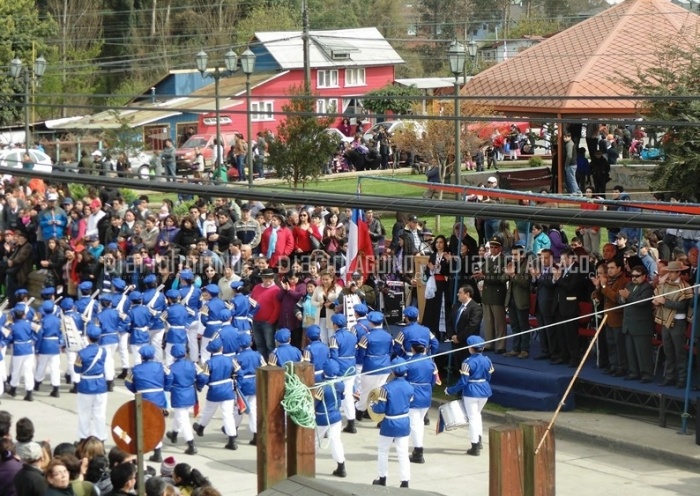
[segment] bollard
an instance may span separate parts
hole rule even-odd
[[[301,427],[294,423],[291,419],[287,418],[287,476],[290,477],[297,475],[306,476],[311,478],[315,477],[315,430]],[[298,376],[303,383],[308,386],[313,386],[315,381],[313,364],[306,362],[294,363],[294,374]]]
[[[491,428],[489,432],[489,496],[523,496],[523,467],[522,463],[523,449],[523,436],[521,430],[515,426],[504,425]]]
[[[540,421],[527,421],[519,424],[523,438],[524,496],[555,496],[555,440],[552,430],[536,455],[535,451],[547,428],[547,423]]]
[[[257,369],[256,374],[257,396],[258,407],[257,412],[258,431],[257,454],[257,469],[258,493],[262,492],[285,480],[287,476],[286,463],[285,430],[285,412],[280,403],[284,399],[285,381],[285,370],[276,366],[264,366]]]

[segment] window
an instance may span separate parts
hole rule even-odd
[[[413,23],[409,23],[407,27],[407,35],[410,36],[416,36],[417,34],[417,24]]]
[[[274,110],[274,103],[271,101],[264,101],[260,102],[251,102],[251,121],[271,121],[275,119],[272,113]]]
[[[318,99],[316,102],[316,110],[317,114],[336,113],[338,110],[338,99]],[[321,115],[318,116],[321,117]]]
[[[362,86],[366,84],[365,73],[365,68],[349,68],[345,70],[345,86]]]
[[[320,88],[338,87],[338,70],[319,70],[317,73],[317,87]]]
[[[163,150],[166,139],[170,139],[170,125],[154,124],[156,125],[151,125],[143,126],[143,141],[147,149],[158,151]]]

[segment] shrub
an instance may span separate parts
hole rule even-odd
[[[544,163],[541,157],[533,156],[528,161],[528,165],[533,168],[537,167],[541,167],[545,164]]]

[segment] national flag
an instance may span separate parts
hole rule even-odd
[[[364,216],[363,210],[359,209],[353,209],[352,216],[348,225],[348,237],[347,264],[345,276],[346,282],[352,281],[352,272],[359,271],[363,274],[363,278],[367,277],[371,270],[371,263],[374,258],[374,252],[369,232],[369,228]]]

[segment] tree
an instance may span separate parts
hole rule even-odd
[[[363,107],[375,114],[386,114],[389,110],[394,114],[406,114],[412,109],[415,103],[412,99],[394,97],[409,97],[413,96],[418,97],[422,97],[422,91],[413,86],[409,87],[398,85],[389,84],[385,86],[367,93],[363,98]]]
[[[278,128],[278,138],[268,143],[269,157],[268,162],[275,170],[278,177],[284,179],[293,189],[297,189],[300,184],[303,188],[308,182],[322,176],[325,166],[338,148],[338,143],[325,129],[329,127],[332,119],[327,117],[321,118],[315,117],[315,100],[304,96],[304,89],[295,87],[290,90],[290,103],[283,106],[283,111],[287,114],[287,118]]]
[[[666,159],[655,167],[651,177],[651,188],[656,191],[676,191],[688,198],[697,198],[700,187],[700,102],[696,97],[700,92],[700,38],[690,42],[684,37],[681,45],[673,45],[658,52],[651,63],[640,69],[635,77],[621,77],[622,82],[636,95],[648,98],[639,105],[639,109],[648,120],[672,123],[666,129],[662,139],[662,144]],[[687,97],[674,101],[673,97]],[[646,131],[657,132],[653,128]]]

